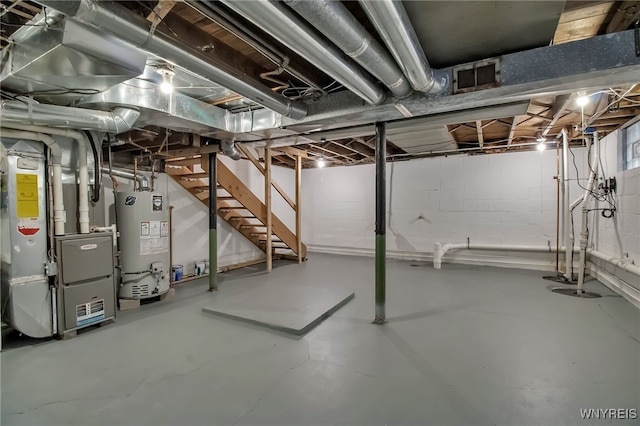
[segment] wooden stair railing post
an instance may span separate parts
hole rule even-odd
[[[302,158],[300,155],[296,155],[295,168],[295,200],[296,230],[296,250],[298,261],[298,263],[301,263],[303,259],[302,255],[301,218],[301,184]]]

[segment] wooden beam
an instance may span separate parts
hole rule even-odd
[[[267,146],[265,149],[265,163],[264,184],[265,192],[264,196],[265,204],[265,211],[266,221],[264,222],[266,226],[266,250],[265,248],[267,262],[266,267],[267,272],[271,272],[272,268],[272,207],[271,190],[272,186],[271,165],[271,149]]]
[[[216,145],[209,145],[198,147],[193,147],[178,149],[170,149],[167,155],[170,157],[185,157],[208,154],[215,152],[220,152],[219,145],[215,144]]]
[[[276,151],[291,155],[295,157],[298,156],[305,158],[308,158],[308,155],[306,151],[289,146],[284,146],[282,147],[275,147],[271,150]]]
[[[480,148],[483,148],[484,144],[483,129],[482,125],[482,121],[478,120],[474,123],[476,123],[476,127],[477,133],[478,143]]]
[[[617,9],[615,14],[607,26],[605,33],[611,33],[626,30],[630,24],[634,22],[640,18],[640,1],[624,1]]]
[[[317,144],[312,146],[314,147],[312,148],[319,149],[330,154],[334,156],[343,158],[347,160],[349,162],[354,162],[357,160],[347,155],[341,154],[335,151],[328,149],[323,146]]]
[[[41,9],[28,3],[21,0],[11,0],[13,4],[14,3],[19,3],[20,7],[32,11],[30,12],[34,12],[34,16],[42,11],[41,10]]]
[[[542,132],[542,136],[547,136],[560,118],[564,116],[564,113],[574,99],[574,95],[561,95],[557,96],[551,109],[551,118]]]
[[[156,6],[153,10],[147,17],[146,20],[153,23],[156,19],[160,20],[164,19],[171,10],[175,5],[178,1],[170,0],[160,0]]]
[[[335,141],[328,142],[341,148],[352,152],[366,158],[370,158],[372,157],[368,155],[357,149],[351,147],[346,144],[337,142]]]
[[[295,229],[296,237],[297,255],[298,263],[301,263],[303,259],[302,254],[302,244],[301,227],[302,229],[301,221],[302,217],[301,204],[301,191],[302,169],[302,156],[296,156],[295,169],[295,202],[296,206],[295,210],[296,218],[296,231]]]
[[[200,156],[195,157],[187,158],[175,160],[167,160],[166,163],[172,166],[190,166],[197,165],[201,164],[201,160]]]

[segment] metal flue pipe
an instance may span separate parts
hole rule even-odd
[[[426,57],[403,5],[401,1],[387,0],[360,0],[361,5],[383,39],[388,48],[415,90],[430,94],[442,94],[449,88],[449,77],[446,72],[431,68]]]
[[[360,67],[346,56],[335,46],[326,42],[323,38],[306,25],[292,10],[281,3],[268,1],[249,1],[221,0],[228,7],[238,13],[310,62],[368,103],[378,105],[384,101],[385,95],[381,87]],[[212,2],[204,1],[205,5]]]
[[[175,64],[179,64],[186,69],[225,87],[278,113],[296,119],[304,118],[308,112],[305,104],[291,101],[261,84],[248,78],[228,64],[205,55],[175,37],[164,34],[157,30],[151,33],[148,27],[148,22],[142,17],[133,14],[121,5],[93,0],[37,0],[41,5],[50,7],[78,21],[98,28],[124,41]]]
[[[394,97],[401,98],[408,96],[414,91],[394,60],[385,48],[378,43],[372,36],[354,17],[341,2],[329,0],[284,0],[284,2],[304,18],[319,31],[335,44],[345,53],[353,59],[389,88]]]
[[[116,169],[111,169],[105,166],[101,166],[101,171],[108,174],[112,176],[120,177],[129,180],[133,180],[137,182],[138,186],[137,191],[150,191],[150,188],[148,180],[144,175],[139,174],[135,174],[131,171]]]
[[[0,111],[3,122],[9,122],[88,130],[102,131],[115,134],[123,133],[131,129],[140,116],[140,112],[134,109],[120,107],[114,108],[112,112],[53,105],[48,105],[32,103],[25,103],[18,101],[2,101]]]
[[[220,147],[223,153],[229,157],[234,160],[240,160],[242,156],[240,152],[236,147],[233,139],[224,139],[220,141]]]

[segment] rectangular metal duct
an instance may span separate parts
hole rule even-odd
[[[95,29],[71,20],[61,19],[52,23],[51,15],[47,24],[43,15],[38,15],[28,27],[23,27],[12,36],[13,44],[6,47],[2,54],[2,69],[0,73],[0,79],[3,89],[18,93],[34,93],[33,98],[41,102],[60,104],[68,104],[86,95],[105,90],[119,83],[139,75],[144,71],[146,56],[142,51],[111,36],[99,32]]]

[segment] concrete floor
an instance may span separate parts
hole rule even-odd
[[[580,408],[640,408],[640,311],[593,280],[586,287],[606,296],[600,299],[584,300],[553,294],[539,272],[449,265],[437,271],[428,264],[388,261],[388,325],[373,326],[373,259],[312,254],[306,264],[278,263],[271,275],[263,275],[261,266],[225,274],[218,294],[205,293],[206,281],[179,285],[175,299],[145,306],[139,311],[120,314],[116,323],[81,334],[71,341],[40,341],[12,338],[5,341],[2,354],[2,425],[186,425],[453,424],[521,425],[600,424],[580,419]],[[357,297],[304,337],[294,338],[271,330],[205,314],[200,309],[213,299],[224,299],[271,280],[322,281],[322,285],[353,289]],[[614,424],[639,424],[640,420],[616,420]]]

